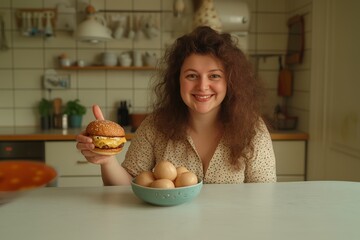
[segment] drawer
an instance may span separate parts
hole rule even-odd
[[[276,159],[276,169],[278,175],[305,175],[306,148],[306,141],[273,141],[273,146]]]
[[[76,141],[47,141],[45,144],[45,159],[46,163],[56,168],[58,172],[59,176],[100,176],[101,174],[99,165],[89,163],[83,156],[76,148]],[[129,140],[125,145],[122,152],[116,156],[120,163],[124,160],[126,152],[130,144]]]

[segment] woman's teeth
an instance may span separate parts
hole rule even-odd
[[[212,96],[210,95],[194,95],[196,99],[202,100],[206,100],[210,98]]]

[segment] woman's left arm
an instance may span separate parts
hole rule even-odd
[[[258,131],[254,139],[254,149],[253,158],[248,160],[246,164],[245,175],[245,182],[276,182],[277,179],[276,174],[276,164],[274,151],[270,134],[265,124],[262,122],[261,126]]]

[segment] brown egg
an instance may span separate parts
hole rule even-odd
[[[167,179],[158,179],[154,181],[153,181],[150,186],[150,187],[155,188],[159,188],[170,189],[175,188],[175,187],[174,183],[171,180]]]
[[[174,181],[177,176],[177,172],[175,167],[171,162],[164,160],[159,162],[158,162],[154,168],[154,175],[156,179],[168,179],[172,181]]]
[[[198,183],[198,180],[196,175],[192,172],[186,172],[184,173],[183,173],[179,176],[176,178],[175,182],[175,186],[178,187],[182,187],[194,185]]]
[[[177,172],[177,176],[178,176],[183,173],[185,172],[189,172],[189,171],[186,167],[182,166],[176,168]]]
[[[150,171],[143,171],[145,172],[141,172],[137,177],[136,175],[135,182],[136,184],[140,184],[139,185],[148,187],[155,179],[155,178],[152,172]]]

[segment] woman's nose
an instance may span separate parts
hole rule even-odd
[[[207,78],[208,77],[202,76],[199,79],[198,84],[198,88],[201,90],[208,90],[209,88],[209,82]]]

